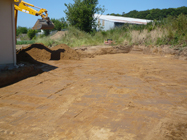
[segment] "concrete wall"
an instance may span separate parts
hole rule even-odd
[[[0,3],[0,69],[7,66],[12,67],[16,64],[16,56],[15,39],[15,34],[14,10],[14,1],[12,0],[1,0]]]

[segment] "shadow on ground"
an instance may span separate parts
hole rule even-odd
[[[5,69],[0,71],[0,88],[13,84],[22,80],[26,79],[30,77],[35,76],[44,72],[53,70],[57,68],[59,68],[36,60],[32,58],[29,54],[25,53],[24,52],[24,57],[19,57],[18,55],[17,60],[18,67],[20,65],[25,65],[14,69],[10,70]],[[56,54],[58,55],[57,52]],[[22,58],[26,58],[24,59]]]
[[[8,70],[0,71],[0,87],[4,87],[11,84],[15,83],[21,80],[23,80],[29,77],[35,76],[44,72],[50,71],[56,69],[57,67],[50,65],[45,63],[45,61],[54,60],[63,60],[61,59],[68,60],[79,60],[80,58],[79,53],[78,53],[74,50],[70,48],[66,45],[65,44],[61,44],[56,46],[51,49],[46,46],[43,44],[32,44],[17,51],[17,64],[25,64],[24,67],[16,68],[12,70]]]
[[[60,60],[60,54],[65,52],[66,50],[64,49],[52,50],[48,48],[42,44],[33,44],[28,47],[24,49],[19,50],[17,53],[17,60],[18,62],[23,61],[24,61],[36,64],[37,63],[39,62],[37,61],[50,60]]]

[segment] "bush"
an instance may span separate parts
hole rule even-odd
[[[50,34],[50,30],[44,30],[44,35],[47,36]]]
[[[30,29],[27,34],[30,39],[30,40],[34,38],[36,33],[37,33],[37,31],[32,29]]]
[[[18,36],[20,34],[27,34],[28,31],[27,27],[22,27],[18,26],[16,30],[16,36]]]

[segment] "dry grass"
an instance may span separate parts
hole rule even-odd
[[[39,38],[35,41],[39,43],[43,43],[47,46],[52,46],[60,44],[66,44],[71,47],[88,46],[102,45],[105,39],[112,39],[114,40],[116,45],[139,45],[137,44],[146,45],[174,45],[183,47],[187,47],[187,16],[183,15],[178,16],[180,17],[174,18],[168,18],[160,22],[161,21],[157,22],[151,24],[138,26],[134,25],[130,27],[117,28],[106,31],[95,32],[95,34],[89,34],[85,32],[79,30],[73,27],[70,27],[67,34],[64,36],[60,38],[56,39],[52,39],[48,37],[43,38]]]
[[[149,33],[150,37],[150,40],[155,46],[158,38],[162,38],[166,36],[167,36],[168,32],[166,29],[164,29],[158,28],[154,30]]]
[[[132,38],[131,43],[134,44],[140,44],[144,43],[146,39],[148,36],[147,37],[148,33],[148,32],[145,28],[143,31],[138,31],[134,30],[130,31],[130,34]]]
[[[147,29],[142,30],[144,31],[140,31],[134,30],[130,31],[130,34],[132,38],[131,41],[132,44],[149,44],[156,45],[157,41],[158,38],[162,38],[166,36],[167,36],[168,32],[166,29],[157,28],[149,32]]]

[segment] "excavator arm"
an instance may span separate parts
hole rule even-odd
[[[29,3],[25,2],[22,0],[21,1],[20,3],[19,0],[14,0],[14,2],[19,2],[16,4],[14,4],[15,12],[15,24],[17,24],[17,15],[18,11],[24,12],[28,14],[30,14],[36,16],[41,16],[42,18],[43,19],[38,19],[38,20],[35,24],[33,28],[34,29],[45,29],[43,30],[47,29],[50,30],[48,29],[53,29],[54,27],[54,25],[50,20],[48,16],[47,10],[42,8],[37,7]],[[32,8],[40,9],[38,11]]]

